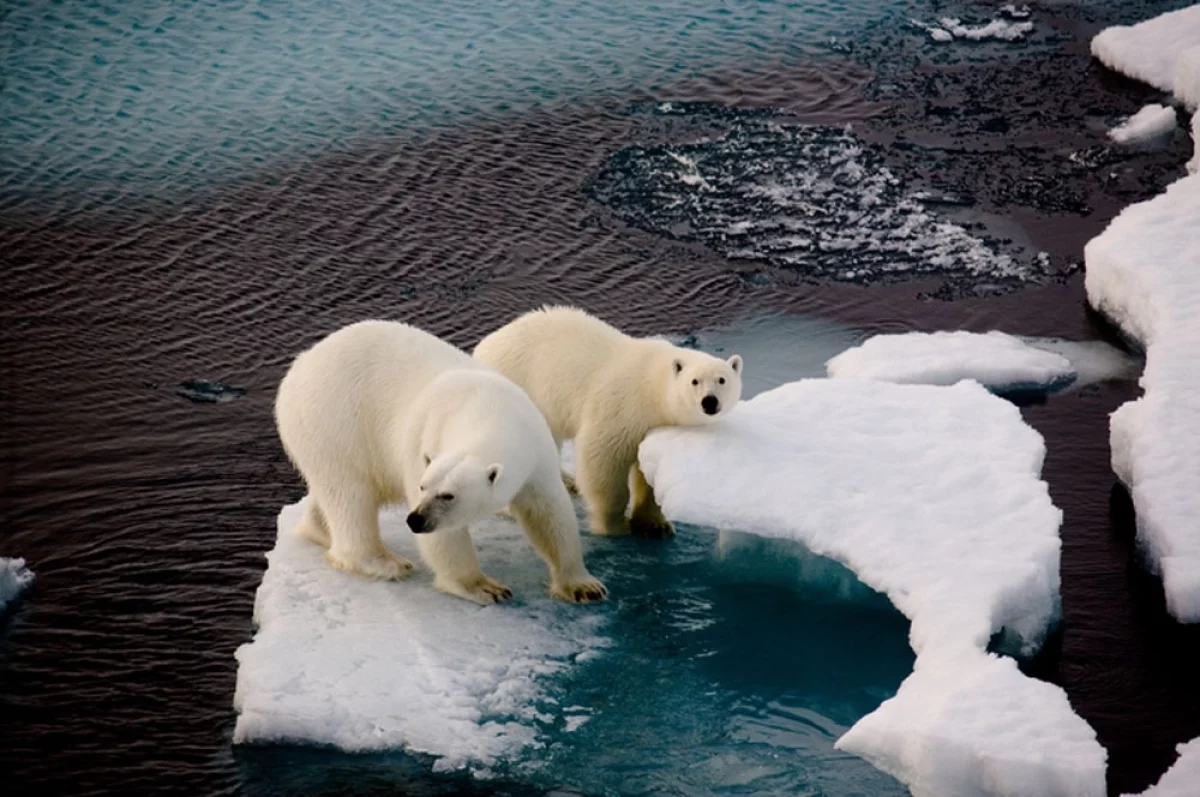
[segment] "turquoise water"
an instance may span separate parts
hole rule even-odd
[[[680,2],[524,0],[490,3],[369,2],[341,4],[317,0],[214,3],[142,0],[74,3],[16,0],[0,18],[0,184],[20,195],[64,188],[167,196],[193,184],[267,166],[277,159],[346,146],[357,139],[451,122],[582,102],[595,103],[658,91],[695,76],[735,68],[739,73],[833,52],[864,25],[903,19],[904,3],[809,0],[805,2]]]

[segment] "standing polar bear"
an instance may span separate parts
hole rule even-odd
[[[411,510],[406,522],[416,534],[420,553],[434,573],[437,589],[486,605],[508,599],[512,592],[482,573],[467,525],[507,507],[551,570],[551,594],[571,602],[602,600],[607,589],[585,569],[574,508],[560,475],[557,449],[544,419],[521,389],[450,344],[413,327],[395,322],[366,321],[338,330],[298,356],[280,384],[275,407],[276,421],[284,449],[306,481],[310,495],[296,532],[327,548],[326,558],[333,567],[373,578],[406,578],[414,565],[388,551],[380,539],[378,513],[382,504],[404,501]]]
[[[474,350],[475,358],[499,371],[527,391],[546,418],[557,444],[574,438],[576,457],[576,483],[587,504],[592,530],[605,534],[635,533],[644,536],[668,536],[673,532],[637,463],[638,446],[650,430],[663,426],[708,424],[732,408],[740,400],[743,363],[738,354],[724,360],[697,351],[681,348],[662,340],[633,338],[577,308],[548,307],[527,313],[483,339]],[[626,519],[632,481],[632,513]]]

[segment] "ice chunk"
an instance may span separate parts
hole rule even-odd
[[[1177,126],[1175,108],[1156,104],[1148,104],[1116,127],[1110,130],[1108,134],[1113,141],[1123,144],[1133,144],[1162,138],[1174,132]]]
[[[947,387],[816,379],[790,383],[744,402],[720,423],[704,428],[655,430],[640,446],[639,460],[667,515],[677,520],[797,540],[814,552],[844,562],[865,584],[881,591],[911,620],[910,642],[917,655],[915,668],[896,696],[853,726],[837,743],[906,782],[916,795],[1104,795],[1106,754],[1091,728],[1073,712],[1060,688],[1022,676],[1013,661],[986,652],[992,639],[1004,631],[1022,651],[1036,649],[1058,612],[1060,511],[1051,504],[1046,484],[1039,479],[1045,444],[1014,407],[970,381]]]
[[[1077,375],[1070,361],[1060,354],[1035,347],[1016,337],[997,331],[982,334],[956,331],[928,333],[915,332],[875,336],[829,360],[826,367],[829,376],[834,378],[883,381],[914,384],[951,385],[963,379],[973,379],[1002,393],[1022,390],[1057,390],[1075,381]]]
[[[1193,115],[1191,125],[1191,133],[1193,144],[1193,156],[1187,165],[1188,172],[1192,174],[1200,173],[1200,110],[1196,110],[1198,111]]]
[[[1132,26],[1117,26],[1106,28],[1093,38],[1091,44],[1091,53],[1109,68],[1168,92],[1175,92],[1181,57],[1184,52],[1200,46],[1200,4],[1170,12]],[[1192,105],[1196,103],[1196,91],[1200,86],[1182,86],[1183,93],[1176,92],[1180,99]],[[1195,54],[1189,52],[1183,80],[1187,81],[1192,72]]]
[[[939,19],[940,26],[955,38],[978,41],[988,39],[995,39],[1005,41],[1015,41],[1023,38],[1033,30],[1034,24],[1028,21],[1020,22],[1013,22],[1002,19],[995,19],[985,24],[974,26],[966,25],[959,18],[943,17]]]
[[[1193,797],[1200,791],[1200,736],[1188,742],[1177,746],[1179,757],[1169,770],[1165,773],[1156,785],[1146,790],[1136,797]],[[1130,794],[1124,797],[1135,797]]]
[[[475,536],[486,571],[518,593],[512,605],[484,608],[434,591],[428,571],[420,571],[404,582],[374,582],[341,573],[326,565],[321,549],[291,533],[302,505],[286,506],[279,516],[277,541],[255,601],[256,636],[238,650],[235,742],[296,741],[329,744],[350,751],[402,748],[436,757],[435,771],[465,767],[478,771],[538,746],[541,726],[563,718],[547,685],[548,677],[569,667],[578,657],[596,657],[610,643],[602,633],[602,614],[552,601],[544,584],[545,568],[514,523],[498,519],[482,523]],[[392,550],[416,560],[415,544],[400,515],[386,511],[381,518],[384,540]]]
[[[25,560],[21,558],[0,558],[0,612],[4,611],[9,603],[16,599],[34,580],[34,573],[26,567]]]
[[[1169,613],[1183,622],[1200,622],[1200,533],[1195,522],[1200,515],[1200,494],[1195,489],[1200,470],[1200,174],[1179,179],[1156,198],[1127,207],[1085,249],[1087,295],[1091,304],[1145,346],[1146,366],[1140,381],[1145,396],[1121,407],[1111,417],[1112,468],[1130,490],[1136,510],[1139,537],[1153,565],[1161,570]]]
[[[1200,108],[1200,40],[1196,45],[1181,52],[1176,63],[1176,72],[1174,86],[1174,95],[1189,108]]]
[[[925,30],[935,42],[948,42],[958,39],[978,41],[990,39],[1005,41],[1016,41],[1025,37],[1034,27],[1033,23],[1028,21],[1016,22],[998,18],[982,25],[972,26],[964,24],[960,18],[943,17],[938,20],[938,25],[926,24],[914,19],[909,21],[914,25]],[[1028,9],[1018,10],[1011,6],[1006,6],[1001,10],[1016,18],[1024,19],[1029,16]]]

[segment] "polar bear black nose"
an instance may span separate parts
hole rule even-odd
[[[713,395],[707,395],[701,400],[701,405],[704,412],[709,415],[714,415],[718,412],[719,406],[719,401],[717,397]]]
[[[415,511],[409,514],[406,519],[407,524],[414,533],[419,533],[425,530],[427,522],[426,517]]]

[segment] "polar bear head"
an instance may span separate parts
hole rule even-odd
[[[671,369],[668,405],[673,421],[680,425],[701,425],[711,422],[735,406],[741,395],[742,358],[736,354],[725,361],[705,353],[677,348],[671,362]]]
[[[449,454],[434,457],[423,455],[425,468],[420,480],[418,496],[410,496],[411,511],[407,517],[407,525],[416,533],[433,532],[440,528],[464,528],[479,518],[494,513],[503,507],[508,501],[498,494],[498,487],[504,468],[500,463],[486,463],[471,455]]]

